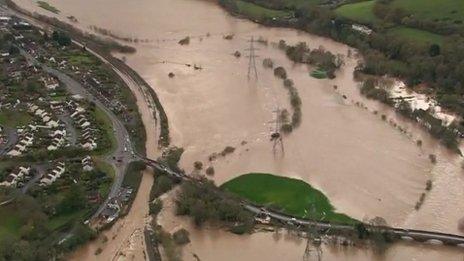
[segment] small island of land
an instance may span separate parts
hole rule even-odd
[[[338,223],[353,223],[357,221],[342,213],[337,213],[327,197],[320,191],[314,188],[310,185],[300,180],[262,173],[250,173],[242,175],[223,184],[221,188],[232,193],[240,196],[257,204],[270,206],[275,209],[281,210],[284,213],[301,217]]]

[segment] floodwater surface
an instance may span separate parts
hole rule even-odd
[[[353,71],[358,63],[354,50],[347,46],[327,39],[285,28],[267,28],[248,21],[230,16],[214,3],[194,0],[139,0],[135,1],[111,0],[53,0],[47,1],[62,11],[58,16],[39,8],[31,0],[15,0],[19,5],[66,21],[68,16],[73,15],[80,21],[74,25],[88,31],[93,26],[108,29],[115,35],[148,40],[133,44],[137,49],[136,54],[124,56],[125,61],[148,81],[159,96],[169,119],[172,144],[186,149],[179,165],[191,174],[194,161],[202,161],[205,167],[213,166],[215,170],[214,180],[218,185],[241,174],[252,172],[267,172],[304,180],[325,193],[337,210],[360,220],[381,217],[394,226],[458,233],[457,222],[463,212],[464,181],[459,158],[449,153],[414,124],[406,121],[378,103],[360,97],[357,83],[353,78]],[[260,260],[257,249],[269,260],[300,260],[306,243],[293,240],[276,240],[270,233],[259,233],[242,237],[234,236],[223,231],[194,229],[187,220],[171,218],[176,225],[189,228],[192,242],[185,251],[197,254],[203,260]],[[282,39],[293,44],[304,40],[312,48],[322,47],[334,53],[345,55],[345,64],[333,80],[318,80],[309,76],[310,68],[304,65],[295,65],[273,44]],[[274,151],[270,136],[274,126],[275,112],[277,108],[291,110],[287,92],[272,71],[262,66],[262,58],[271,58],[275,65],[284,67],[297,88],[302,101],[302,124],[283,139],[284,152],[279,147]],[[386,253],[385,260],[435,260],[444,258],[462,260],[455,250],[396,245]],[[247,55],[251,37],[267,39],[268,45],[255,43],[258,80],[246,75],[250,65]],[[375,258],[365,250],[353,254],[326,249],[327,253],[334,253],[331,259],[358,260]],[[424,203],[418,211],[414,208],[429,179],[433,181],[433,188],[426,196]],[[233,153],[210,162],[209,157],[212,153],[221,152],[227,145],[237,148]],[[403,133],[381,118],[382,113],[405,128],[409,134]],[[190,35],[190,44],[181,46],[177,41]],[[429,154],[437,154],[438,164],[431,164],[428,158]],[[154,135],[154,127],[144,121],[149,135]],[[415,145],[417,138],[423,141],[422,148]],[[233,56],[235,51],[242,52],[240,59]],[[223,38],[230,34],[235,35],[231,41]],[[187,260],[194,257],[184,251],[184,256]],[[363,103],[367,109],[356,106],[357,101]],[[154,144],[148,150],[155,151]],[[174,78],[167,77],[172,71]]]

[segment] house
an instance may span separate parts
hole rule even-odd
[[[52,144],[48,146],[47,145],[47,150],[50,151],[54,151],[58,149],[58,145],[56,144]]]
[[[43,82],[45,87],[49,90],[55,90],[59,87],[59,83],[56,79],[52,77],[47,77],[49,78],[43,78],[42,81]]]
[[[45,124],[50,128],[55,128],[59,127],[59,122],[52,120],[51,120]]]
[[[29,110],[30,113],[35,113],[39,108],[37,105],[33,104],[34,105],[30,105],[28,110]]]
[[[14,156],[12,157],[18,156],[22,154],[21,152],[15,149],[12,150],[7,153],[8,156]]]
[[[83,170],[89,172],[87,171],[92,171],[94,169],[92,160],[90,156],[87,156],[83,158],[81,162],[83,166]]]
[[[21,144],[16,144],[15,149],[21,152],[24,152],[26,150],[26,146]]]
[[[366,35],[370,35],[373,31],[373,30],[366,26],[358,24],[353,24],[352,27],[353,30]]]
[[[51,131],[50,135],[51,137],[55,137],[59,135],[64,136],[65,136],[67,132],[66,133],[66,129],[61,129],[63,130],[56,129],[58,130]]]
[[[37,116],[41,116],[45,111],[41,109],[37,109],[34,114]]]
[[[63,102],[59,101],[51,101],[50,104],[50,108],[53,110],[58,110],[62,108],[63,106]]]
[[[81,147],[87,150],[93,150],[97,148],[97,143],[92,139],[88,139],[90,140],[86,140],[83,144],[82,142]]]
[[[8,23],[11,19],[11,17],[7,16],[0,16],[0,22],[3,23]]]
[[[34,140],[34,137],[30,135],[26,135],[23,140],[22,138],[19,143],[27,147],[32,145]]]
[[[52,171],[51,171],[40,180],[40,186],[47,186],[52,184],[53,183],[64,174],[65,170],[65,163],[63,162],[59,162]]]
[[[84,122],[79,126],[82,128],[83,128],[87,127],[91,125],[90,122],[86,121]]]
[[[18,171],[10,173],[4,181],[0,183],[0,186],[16,186],[19,180],[23,179],[25,176],[29,174],[31,169],[30,167],[25,167],[21,166],[16,170]]]
[[[42,121],[45,123],[49,122],[51,119],[51,117],[47,115],[42,117]]]
[[[21,34],[16,34],[18,35],[14,35],[14,39],[16,40],[20,40],[24,39],[24,36]]]

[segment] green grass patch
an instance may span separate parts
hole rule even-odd
[[[107,113],[98,107],[95,107],[95,110],[92,112],[97,124],[102,131],[102,139],[100,139],[97,149],[98,154],[108,154],[116,150],[117,145],[117,141],[115,135],[113,131],[113,126],[111,121]]]
[[[343,5],[336,9],[335,12],[339,15],[343,17],[354,21],[363,24],[373,24],[377,22],[381,21],[373,12],[373,7],[375,3],[375,0],[367,1]]]
[[[310,76],[318,79],[324,79],[328,77],[326,71],[321,69],[316,69],[311,72],[310,71]]]
[[[225,183],[220,187],[225,190],[238,195],[260,205],[268,205],[272,207],[280,209],[284,212],[295,216],[340,223],[353,223],[356,221],[344,214],[337,213],[325,195],[320,191],[314,188],[310,185],[300,180],[278,176],[270,174],[258,173],[251,173],[240,176]]]
[[[9,127],[14,128],[27,125],[30,121],[31,117],[27,112],[23,111],[19,111],[3,110],[4,111],[0,111],[0,125],[8,126]]]
[[[8,237],[19,237],[20,227],[21,229],[22,224],[18,215],[17,216],[17,212],[13,209],[7,206],[2,206],[4,207],[0,207],[0,240],[1,240]]]
[[[46,10],[56,14],[59,14],[60,12],[57,8],[44,1],[37,1],[38,6]]]
[[[59,216],[55,216],[49,219],[47,226],[49,229],[54,230],[58,229],[72,221],[75,221],[85,216],[89,210],[87,209],[83,209],[78,211],[60,215]]]
[[[80,53],[74,53],[72,54],[68,57],[69,61],[72,65],[79,66],[91,66],[95,64],[96,62],[89,54],[82,52],[78,52]]]
[[[390,5],[396,8],[400,8],[411,14],[413,14],[415,18],[422,20],[442,21],[446,22],[447,21],[454,23],[456,21],[464,21],[464,1],[460,0],[393,0]]]
[[[387,34],[408,41],[425,44],[426,45],[435,44],[442,45],[445,37],[441,35],[422,30],[418,29],[401,26],[388,30]]]
[[[243,14],[254,19],[261,20],[259,19],[279,18],[283,18],[291,16],[291,13],[286,11],[276,10],[266,8],[255,4],[237,0],[236,3],[239,13]]]
[[[115,176],[115,170],[112,165],[100,158],[94,158],[95,165],[96,169],[100,171],[105,173],[111,180],[111,181],[103,183],[100,187],[99,190],[100,195],[104,198],[108,195],[111,188],[112,182],[114,180]]]

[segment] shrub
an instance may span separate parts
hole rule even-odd
[[[283,83],[286,88],[289,88],[294,87],[294,84],[292,80],[290,79],[285,79]]]
[[[161,210],[163,205],[161,200],[157,199],[151,201],[149,205],[149,214],[152,215],[158,215]]]
[[[429,154],[429,158],[431,162],[431,163],[436,164],[437,163],[437,159],[436,155],[432,154]]]
[[[431,180],[427,180],[426,184],[426,188],[424,188],[428,191],[429,191],[433,188],[432,187],[433,184]]]
[[[178,42],[180,45],[188,45],[190,42],[190,37],[188,36],[182,39]]]
[[[235,150],[235,148],[231,146],[226,146],[228,147],[225,147],[223,151],[221,153],[222,156],[226,156],[226,155],[234,152]]]
[[[194,164],[194,168],[197,170],[201,170],[203,167],[203,163],[199,161],[195,161]]]
[[[263,66],[266,68],[273,68],[274,65],[272,60],[269,58],[265,58],[263,61]]]
[[[189,234],[189,233],[186,229],[182,228],[183,229],[180,229],[173,234],[173,239],[176,244],[180,245],[184,245],[190,243]]]
[[[170,190],[173,187],[174,183],[168,176],[162,175],[158,175],[155,179],[155,180],[151,189],[150,196],[150,200],[153,200],[163,194]]]
[[[204,181],[200,183],[193,183],[189,181],[184,181],[178,194],[175,202],[176,204],[176,215],[188,215],[192,217],[196,225],[201,226],[205,221],[210,221],[214,222],[221,221],[227,224],[231,224],[234,226],[244,224],[247,230],[246,232],[250,231],[254,223],[253,215],[243,209],[242,208],[239,203],[232,199],[227,198],[217,191],[219,189],[210,181],[204,179]]]
[[[213,166],[209,166],[206,170],[206,174],[210,176],[214,175],[215,173],[214,167]]]
[[[291,124],[287,123],[285,125],[284,123],[281,127],[281,130],[285,133],[289,133],[293,131],[293,128]]]
[[[274,69],[274,75],[279,78],[284,79],[288,78],[287,77],[287,75],[286,70],[282,67],[280,66]]]

